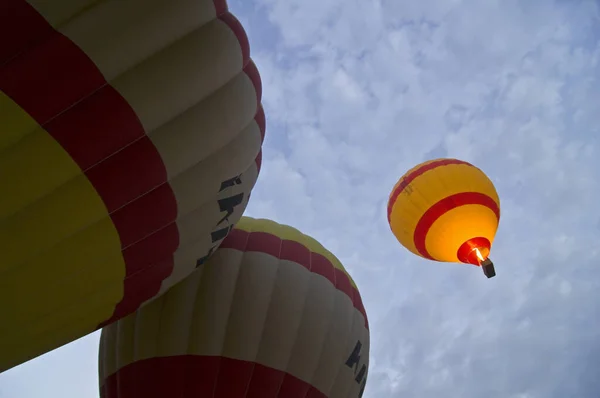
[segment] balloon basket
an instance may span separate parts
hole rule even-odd
[[[495,268],[493,262],[488,258],[481,263],[481,266],[486,277],[489,278],[496,276]]]

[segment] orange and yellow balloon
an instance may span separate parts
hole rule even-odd
[[[353,280],[336,257],[315,240],[291,227],[266,220],[243,217],[215,253],[193,273],[166,293],[125,318],[103,328],[101,336],[99,362],[101,398],[150,398],[167,397],[190,398],[208,397],[215,398],[360,398],[366,385],[369,362],[369,327],[361,296]]]
[[[248,37],[223,0],[1,0],[0,15],[0,372],[69,342],[130,313],[192,272],[198,258],[210,255],[242,215],[259,172],[265,120],[261,105],[261,80],[249,54]]]
[[[418,165],[408,171],[396,184],[390,195],[387,210],[388,220],[394,234],[400,243],[411,252],[427,259],[443,262],[456,262],[467,263],[479,266],[489,255],[498,226],[500,217],[500,200],[492,181],[478,168],[462,160],[448,158],[431,160]]]

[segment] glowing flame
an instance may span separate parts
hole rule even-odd
[[[476,248],[474,249],[477,256],[480,262],[483,262],[485,259],[478,248]]]

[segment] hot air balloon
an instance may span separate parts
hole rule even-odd
[[[365,310],[359,293],[354,282],[337,258],[312,238],[291,227],[267,220],[243,217],[211,257],[189,276],[160,297],[128,316],[103,328],[100,343],[99,365],[101,398],[167,397],[258,398],[325,398],[361,398],[366,384],[369,360],[369,331]]]
[[[398,241],[411,252],[427,259],[443,262],[459,262],[482,266],[485,275],[489,278],[495,276],[494,264],[488,258],[500,219],[500,201],[493,183],[480,169],[464,161],[456,159],[435,159],[418,165],[407,172],[396,184],[389,198],[387,210],[389,224]]]
[[[225,0],[131,0],[109,1],[77,0],[55,1],[31,0],[5,0],[0,3],[0,322],[0,372],[80,337],[131,312],[192,272],[197,258],[210,255],[242,215],[259,172],[265,117],[260,105],[261,85],[259,74],[249,55],[249,44],[241,24],[228,12]]]

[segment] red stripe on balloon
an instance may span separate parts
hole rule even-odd
[[[261,145],[264,141],[265,134],[266,128],[266,118],[263,106],[259,103],[258,109],[254,119],[258,126],[261,136]]]
[[[240,49],[242,54],[243,71],[250,79],[256,91],[257,103],[257,110],[260,106],[262,93],[262,86],[260,74],[255,64],[250,57],[250,47],[249,40],[243,27],[239,20],[234,15],[227,11],[227,5],[225,1],[221,0],[214,0],[215,7],[218,18],[230,28],[237,38],[240,45]]]
[[[264,141],[266,126],[266,119],[263,106],[259,102],[259,107],[254,119],[258,126],[261,136],[261,146]],[[260,173],[261,168],[262,164],[262,147],[255,159],[255,163],[257,168],[257,172]]]
[[[238,40],[242,54],[243,64],[245,66],[249,63],[253,63],[250,59],[250,46],[248,38],[243,27],[238,19],[234,15],[227,11],[223,12],[217,11],[217,17],[230,28],[230,29],[236,36]]]
[[[467,205],[482,205],[492,210],[498,219],[500,218],[500,210],[496,202],[490,197],[484,194],[477,192],[464,192],[449,196],[437,202],[428,209],[418,222],[414,232],[413,238],[415,246],[419,253],[424,257],[428,259],[435,260],[429,253],[426,247],[426,237],[431,227],[442,215],[455,208]]]
[[[160,289],[160,283],[171,274],[174,262],[173,254],[178,248],[178,230],[174,217],[172,222],[164,228],[144,240],[142,244],[138,242],[131,249],[124,252],[126,263],[129,258],[139,260],[142,256],[136,253],[146,250],[143,262],[144,267],[136,266],[139,262],[133,263],[132,271],[125,280],[125,291],[140,298],[140,300],[125,300],[118,304],[112,317],[100,325],[101,328],[136,310],[143,302],[157,294]],[[262,90],[262,84],[259,72],[255,64],[250,58],[249,40],[240,22],[232,14],[228,12],[226,0],[213,0],[218,18],[228,26],[236,36],[242,53],[243,71],[248,77],[255,88],[257,103],[257,110],[254,119],[258,126],[261,136],[261,144],[264,139],[266,126],[266,118],[261,104]],[[260,174],[262,159],[262,150],[260,150],[254,162]],[[177,240],[177,244],[173,241],[175,236]],[[168,247],[170,251],[163,250]],[[158,285],[153,281],[158,281]]]
[[[68,38],[57,31],[25,0],[5,0],[0,3],[0,89],[23,109],[56,140],[81,168],[103,201],[120,237],[126,268],[123,299],[116,307],[110,322],[135,310],[139,305],[159,292],[162,280],[172,273],[173,265],[173,254],[179,245],[178,229],[175,223],[177,215],[177,202],[168,181],[166,169],[160,155],[147,135],[135,112],[127,102],[105,79],[91,59]],[[221,20],[228,25],[237,36],[244,61],[244,69],[255,86],[257,97],[257,122],[260,122],[260,107],[261,85],[259,73],[249,58],[248,38],[237,20],[227,12],[226,2],[215,0],[215,8],[220,14]]]
[[[223,357],[211,356],[183,355],[177,356],[152,358],[135,362],[126,366],[102,381],[100,392],[100,398],[121,398],[136,397],[153,398],[176,397],[247,398],[326,398],[326,395],[308,383],[285,372],[256,363]]]
[[[394,190],[390,196],[387,208],[387,214],[388,222],[391,222],[391,216],[395,202],[404,189],[417,178],[427,172],[439,167],[449,165],[457,165],[462,164],[476,167],[467,162],[456,159],[440,159],[440,160],[429,163],[417,168],[408,174],[402,177],[402,180]]]
[[[324,277],[330,281],[334,287],[348,296],[352,302],[354,307],[363,315],[365,322],[365,326],[368,330],[368,321],[366,311],[359,292],[351,283],[348,275],[342,270],[334,266],[332,262],[321,254],[310,251],[307,247],[296,241],[283,239],[275,235],[264,232],[250,232],[239,229],[233,229],[221,244],[220,249],[232,249],[247,252],[262,252],[283,260],[287,260],[295,262],[303,266],[308,270]]]
[[[177,215],[177,203],[167,179],[167,172],[160,155],[146,134],[135,112],[123,97],[107,83],[100,71],[90,58],[68,38],[52,28],[37,11],[23,0],[7,0],[2,2],[0,21],[4,35],[2,40],[12,40],[14,48],[9,51],[16,55],[0,68],[0,89],[21,107],[58,142],[79,166],[103,201],[120,237],[124,254],[138,243],[152,250],[154,254],[171,253],[179,245],[177,228],[165,229],[164,240],[153,240],[153,246],[143,240],[175,220]],[[160,269],[154,269],[140,278],[139,271],[153,264],[134,261],[140,258],[125,255],[126,265],[125,287],[123,299],[116,307],[114,315],[119,317],[136,308],[143,302],[158,293],[162,280],[172,272],[173,266],[172,256],[162,263]],[[39,36],[33,38],[30,32],[38,32]]]
[[[261,168],[262,164],[262,149],[261,149],[258,154],[256,158],[255,159],[255,164],[257,169],[257,173],[260,173]]]
[[[215,10],[216,15],[219,16],[225,13],[228,9],[227,0],[213,0],[213,3]]]

